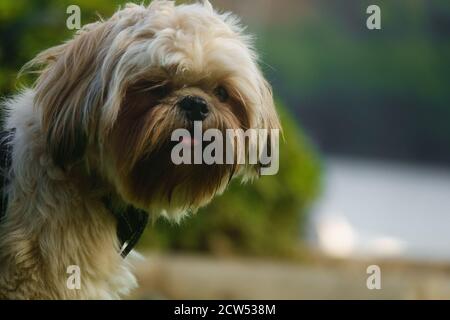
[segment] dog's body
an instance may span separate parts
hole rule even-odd
[[[163,215],[176,219],[205,205],[217,194],[225,189],[230,179],[236,176],[252,177],[256,173],[254,166],[222,165],[195,168],[183,166],[178,167],[170,163],[170,131],[180,127],[191,129],[191,121],[199,116],[206,128],[279,128],[270,89],[255,63],[256,57],[233,16],[216,14],[209,3],[176,6],[170,1],[155,1],[148,7],[131,5],[115,14],[111,19],[87,26],[71,41],[42,53],[31,64],[43,66],[36,84],[4,104],[7,114],[5,130],[15,130],[11,142],[11,164],[7,173],[8,182],[3,191],[8,200],[7,212],[0,224],[0,298],[39,299],[85,298],[114,299],[126,294],[137,284],[127,260],[121,257],[117,232],[117,221],[103,201],[106,195],[119,208],[130,205],[154,215]],[[77,265],[82,273],[80,290],[68,287],[68,267]]]
[[[118,298],[120,294],[127,294],[130,289],[136,285],[135,279],[129,270],[127,261],[120,256],[116,228],[116,219],[105,207],[101,198],[102,193],[96,194],[97,187],[78,184],[58,167],[54,165],[46,149],[45,137],[41,134],[40,116],[33,103],[34,92],[29,90],[7,104],[11,112],[7,122],[7,128],[14,128],[11,171],[12,182],[8,187],[9,201],[7,217],[0,227],[0,298],[19,299],[56,299],[90,298],[105,299]],[[76,265],[80,267],[82,281],[80,290],[70,290],[67,285],[69,276],[67,267]]]

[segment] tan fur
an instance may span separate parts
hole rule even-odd
[[[127,261],[120,257],[115,219],[102,202],[103,196],[110,196],[118,206],[131,205],[157,216],[161,214],[176,219],[205,205],[218,193],[223,192],[232,177],[254,177],[258,169],[248,165],[176,166],[170,162],[170,134],[174,129],[191,127],[177,107],[178,100],[188,95],[203,97],[210,107],[210,114],[204,122],[204,129],[215,128],[224,131],[229,128],[280,128],[270,88],[257,65],[257,57],[236,18],[229,14],[217,14],[207,0],[197,4],[176,6],[172,1],[154,1],[147,7],[131,4],[115,13],[110,19],[85,26],[71,41],[43,52],[24,68],[38,67],[40,74],[35,86],[4,103],[8,113],[6,129],[15,128],[11,169],[9,173],[11,182],[6,189],[9,201],[5,220],[0,225],[0,298],[39,299],[81,299],[85,298],[114,299],[127,294],[136,284]],[[69,265],[78,265],[81,270],[81,290],[71,290],[66,287]],[[222,102],[216,95],[218,87],[227,88],[230,98]]]

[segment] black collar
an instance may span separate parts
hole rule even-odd
[[[110,198],[104,198],[103,201],[107,209],[116,217],[117,221],[117,233],[121,246],[120,254],[125,258],[136,245],[139,240],[144,232],[149,220],[149,216],[145,211],[138,210],[131,206],[124,209],[117,209],[113,207]]]
[[[105,198],[103,201],[106,207],[117,219],[117,235],[121,244],[120,253],[124,259],[135,246],[141,237],[148,223],[148,214],[142,211],[136,209],[130,206],[122,210],[118,210],[113,207],[109,198]],[[6,131],[0,131],[0,206],[0,222],[5,218],[7,205],[7,193],[3,191],[8,183],[8,172],[11,165],[12,153],[12,141],[15,133],[15,129],[11,129]]]
[[[7,131],[0,131],[0,223],[4,218],[6,213],[7,203],[7,194],[8,193],[4,192],[7,185],[9,181],[8,172],[11,165],[12,151],[12,140],[15,133],[15,128]]]

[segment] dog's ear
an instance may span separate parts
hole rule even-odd
[[[258,83],[260,104],[261,104],[261,116],[259,122],[259,127],[263,129],[272,130],[282,130],[278,115],[276,109],[273,96],[272,89],[270,85],[264,77],[260,74]]]
[[[102,98],[102,91],[96,79],[96,69],[101,63],[100,51],[107,33],[102,22],[85,26],[73,39],[66,43],[49,49],[43,52],[24,67],[26,68],[40,66],[41,70],[35,86],[35,106],[40,110],[43,131],[46,136],[48,149],[56,165],[65,168],[83,157],[88,141],[89,130],[92,125],[91,119],[95,119],[94,114]]]
[[[254,80],[252,93],[256,94],[252,98],[256,106],[257,115],[250,127],[258,129],[258,139],[256,146],[253,147],[257,149],[258,157],[258,161],[256,165],[248,165],[242,173],[242,177],[244,182],[255,178],[261,175],[272,175],[278,172],[279,158],[279,137],[283,138],[282,127],[275,106],[272,89],[270,85],[264,77],[261,71],[258,70],[254,75],[253,80]]]
[[[267,131],[267,135],[260,136],[261,141],[259,147],[260,158],[259,165],[259,175],[272,175],[278,173],[279,163],[279,144],[280,132],[282,136],[282,128],[275,105],[273,95],[272,88],[265,78],[261,74],[261,78],[259,82],[262,111],[261,128],[266,129]]]

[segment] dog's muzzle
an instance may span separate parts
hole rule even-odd
[[[202,121],[206,119],[209,113],[209,108],[207,103],[205,99],[201,97],[197,96],[186,96],[178,102],[179,109],[182,109],[188,119],[192,121]]]

